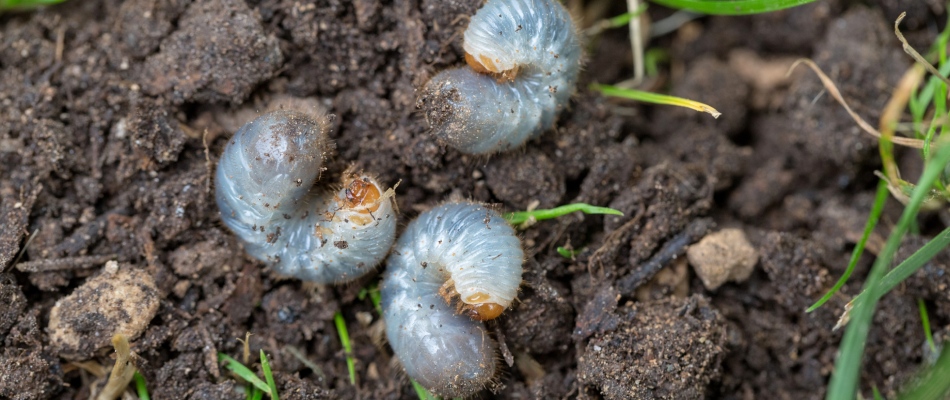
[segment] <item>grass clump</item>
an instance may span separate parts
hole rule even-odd
[[[865,280],[862,291],[849,302],[843,315],[835,329],[847,325],[826,395],[827,399],[859,399],[859,380],[866,343],[877,304],[880,299],[950,245],[950,227],[945,229],[905,260],[891,268],[904,236],[915,229],[920,211],[944,206],[950,197],[947,168],[950,163],[950,136],[945,136],[948,124],[947,81],[945,77],[950,71],[946,48],[950,34],[950,28],[940,34],[928,58],[923,57],[907,44],[897,27],[904,15],[895,21],[895,34],[904,44],[904,48],[917,62],[902,78],[883,111],[877,130],[851,111],[833,83],[813,62],[805,61],[819,76],[828,91],[852,116],[865,131],[877,137],[884,172],[877,175],[882,179],[878,186],[877,195],[862,236],[853,253],[846,271],[830,291],[806,311],[815,311],[841,288],[850,276],[879,218],[889,192],[905,205],[901,217],[890,233]],[[950,355],[945,347],[934,365],[920,376],[915,385],[901,395],[901,399],[944,399],[950,389]],[[925,168],[917,183],[911,183],[902,179],[893,154],[894,143],[919,149]],[[922,324],[932,350],[936,352],[924,303],[918,301]],[[901,126],[898,122],[906,109],[912,117],[908,137],[894,136]],[[925,70],[936,74],[921,87]],[[927,59],[936,60],[937,67],[928,64]],[[874,398],[881,398],[875,387]],[[929,124],[923,124],[929,114]]]

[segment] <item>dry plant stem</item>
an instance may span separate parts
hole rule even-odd
[[[100,255],[82,256],[54,259],[47,259],[24,262],[15,265],[16,269],[22,272],[34,273],[54,271],[72,270],[96,267],[108,261],[116,259],[117,255],[112,254]]]
[[[98,400],[113,400],[121,396],[126,389],[133,378],[136,369],[130,361],[131,352],[127,337],[121,334],[115,334],[112,339],[112,343],[115,349],[117,357],[111,373],[106,385],[96,398]]]
[[[682,231],[666,242],[662,248],[652,257],[629,274],[617,281],[616,287],[622,295],[628,296],[641,285],[645,283],[670,262],[683,254],[689,246],[704,237],[715,224],[711,218],[702,218],[693,221]]]
[[[926,69],[934,76],[942,80],[944,84],[950,87],[950,79],[946,78],[918,52],[910,46],[898,28],[899,24],[906,16],[906,12],[902,12],[896,20],[894,26],[894,31],[897,38],[901,41],[903,50]]]
[[[803,58],[796,61],[790,68],[788,74],[789,74],[800,64],[804,64],[814,71],[828,92],[838,103],[842,105],[856,123],[866,132],[877,138],[881,138],[882,134],[852,110],[843,97],[833,82],[812,60]],[[891,142],[901,145],[918,149],[922,149],[924,145],[923,140],[900,137],[890,137]],[[893,128],[891,132],[893,135]]]
[[[914,89],[918,87],[924,75],[924,71],[918,63],[904,74],[883,110],[879,124],[881,131],[881,139],[879,148],[885,173],[890,182],[898,182],[900,178],[899,172],[893,156],[893,147],[892,142],[897,143],[894,133],[894,129],[907,104]]]
[[[632,45],[634,72],[634,86],[638,86],[643,81],[644,75],[643,44],[642,37],[640,16],[636,15],[631,18],[629,24],[631,47]],[[639,8],[640,4],[639,0],[627,0],[628,10],[629,13],[636,13]]]

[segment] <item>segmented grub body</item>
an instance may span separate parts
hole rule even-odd
[[[396,218],[391,191],[384,191],[374,178],[365,175],[348,173],[343,177],[341,189],[334,191],[319,190],[312,188],[321,175],[328,139],[326,134],[327,122],[301,113],[281,110],[268,113],[243,126],[230,140],[218,164],[216,175],[216,198],[223,222],[243,241],[249,254],[271,265],[278,273],[320,283],[337,283],[352,280],[369,272],[385,258],[395,238]]]
[[[435,393],[445,397],[467,396],[484,387],[495,375],[495,344],[480,321],[497,317],[516,297],[521,280],[524,253],[520,241],[509,224],[497,213],[477,204],[464,202],[445,204],[423,213],[409,225],[397,242],[388,261],[381,288],[382,302],[387,336],[396,356],[410,376]]]
[[[436,75],[425,86],[420,105],[433,132],[448,144],[463,152],[473,154],[488,154],[515,148],[551,128],[558,113],[565,107],[574,91],[581,64],[581,49],[576,27],[566,9],[557,0],[490,0],[472,18],[464,34],[465,59],[470,66],[446,70]]]

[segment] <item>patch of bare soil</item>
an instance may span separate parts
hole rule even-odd
[[[690,111],[608,100],[586,89],[588,82],[616,82],[631,76],[630,52],[625,29],[609,31],[589,42],[587,67],[571,105],[552,130],[518,150],[490,157],[472,157],[443,146],[430,135],[416,107],[418,89],[437,71],[462,63],[461,33],[480,0],[399,0],[384,1],[186,0],[72,0],[35,12],[0,15],[0,399],[88,398],[97,368],[112,368],[108,337],[136,315],[132,352],[154,398],[216,399],[241,397],[242,386],[216,361],[218,351],[241,358],[246,331],[252,355],[267,351],[283,399],[365,398],[410,399],[417,397],[380,337],[379,316],[360,290],[375,278],[338,286],[315,286],[278,277],[245,254],[235,237],[221,224],[213,198],[212,170],[232,131],[261,111],[291,102],[333,113],[327,180],[354,166],[395,185],[403,222],[450,197],[468,198],[510,210],[583,202],[619,208],[625,216],[574,215],[537,224],[521,233],[528,255],[520,301],[490,328],[501,344],[499,385],[484,398],[822,398],[841,336],[831,330],[846,301],[857,292],[872,257],[864,257],[843,292],[813,314],[804,312],[843,272],[873,199],[877,146],[823,90],[817,78],[803,70],[784,77],[790,59],[810,56],[835,80],[855,111],[874,121],[908,62],[889,27],[906,2],[833,0],[762,16],[702,18],[650,43],[669,49],[672,59],[657,88],[709,103],[725,113],[719,121]],[[866,398],[872,383],[890,398],[929,355],[915,305],[924,299],[940,342],[950,327],[949,254],[942,254],[881,303],[869,341],[862,376]],[[750,277],[709,290],[684,261],[687,247],[724,227],[744,232],[759,259]],[[908,6],[907,36],[926,47],[945,19],[942,2],[920,1]],[[351,385],[332,315],[340,309],[349,328],[359,381]],[[876,235],[878,242],[900,210],[890,206]],[[900,252],[907,256],[927,238],[909,238]],[[581,250],[571,259],[557,254],[558,245]],[[128,276],[149,276],[153,284],[133,285]],[[670,14],[660,6],[649,8],[655,20]],[[922,224],[925,234],[940,221],[930,216]],[[86,302],[115,304],[107,313]],[[118,261],[117,272],[103,267],[108,260]],[[129,298],[114,298],[120,285]],[[126,278],[102,282],[117,273]]]

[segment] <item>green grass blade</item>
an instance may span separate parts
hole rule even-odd
[[[937,400],[946,399],[950,391],[950,357],[950,346],[944,346],[943,350],[935,363],[928,371],[923,374],[926,378],[898,398],[902,400]]]
[[[251,400],[262,400],[264,392],[259,389],[255,387],[256,388],[253,388],[251,396]]]
[[[577,255],[584,251],[584,249],[575,249],[577,250],[567,248],[562,246],[557,246],[556,250],[562,257],[570,259],[574,258]]]
[[[937,353],[937,349],[934,341],[931,328],[927,309],[923,299],[918,299],[918,306],[922,324],[926,339],[930,348],[933,353]]]
[[[147,389],[147,385],[146,381],[144,377],[141,373],[137,371],[133,376],[135,383],[136,390],[139,400],[150,400],[150,396]]]
[[[530,211],[524,211],[508,213],[504,214],[504,218],[512,225],[519,225],[531,219],[539,221],[556,218],[573,212],[580,211],[589,214],[598,214],[623,215],[621,211],[610,208],[594,206],[584,203],[576,203],[562,206],[551,209],[546,209]]]
[[[928,163],[898,223],[890,234],[886,243],[872,267],[864,286],[866,293],[861,300],[856,302],[851,313],[851,320],[844,335],[826,397],[828,400],[856,398],[862,360],[868,334],[877,302],[884,291],[878,287],[912,221],[916,218],[920,207],[943,168],[950,160],[950,145],[943,143],[937,151],[937,155]]]
[[[270,389],[271,397],[275,400],[279,400],[279,397],[277,389],[275,380],[267,358],[262,348],[260,351],[261,367],[267,384]]]
[[[877,286],[877,293],[882,296],[894,288],[928,262],[939,252],[950,246],[950,226],[941,232],[913,254],[885,275]],[[866,298],[869,291],[866,287],[864,290],[852,299],[851,303],[856,304]]]
[[[853,272],[863,252],[867,242],[879,219],[889,194],[886,181],[880,180],[878,186],[875,200],[861,239],[857,244],[853,251],[850,261],[846,270],[836,283],[822,298],[807,309],[806,312],[810,313],[819,308],[834,296],[847,281]]]
[[[382,315],[381,302],[381,295],[378,287],[378,283],[375,282],[361,289],[358,295],[358,300],[364,300],[366,297],[368,295],[378,314]]]
[[[878,389],[875,384],[875,386],[872,386],[872,390],[874,398],[874,400],[885,400],[884,398],[880,393]]]
[[[439,397],[432,394],[424,387],[416,381],[414,379],[410,379],[414,389],[416,392],[420,400],[440,400]]]
[[[264,392],[270,393],[270,389],[268,385],[254,374],[250,369],[233,358],[223,353],[218,353],[218,358],[219,362],[226,362],[225,367],[250,384]]]
[[[625,89],[610,85],[598,84],[592,84],[590,88],[601,93],[606,96],[622,98],[655,104],[677,106],[691,109],[702,112],[708,113],[717,119],[721,114],[714,108],[706,104],[695,101],[674,96],[665,95],[642,91],[631,89]]]
[[[670,57],[666,49],[660,48],[651,48],[644,53],[644,64],[646,75],[650,77],[657,76],[659,73],[659,63],[667,61]]]
[[[60,3],[66,0],[0,0],[0,11],[5,10],[23,10]]]
[[[344,349],[349,377],[351,384],[356,385],[356,381],[355,362],[352,353],[352,348],[345,321],[341,313],[338,311],[334,316],[334,320],[341,342]]]
[[[650,0],[653,2],[670,8],[683,9],[706,14],[721,15],[746,15],[763,13],[775,11],[793,7],[810,3],[816,0],[704,0]]]
[[[946,248],[950,245],[950,227],[947,227],[907,259],[885,275],[879,286],[878,292],[881,295],[885,294],[901,283],[934,257],[938,253]]]

